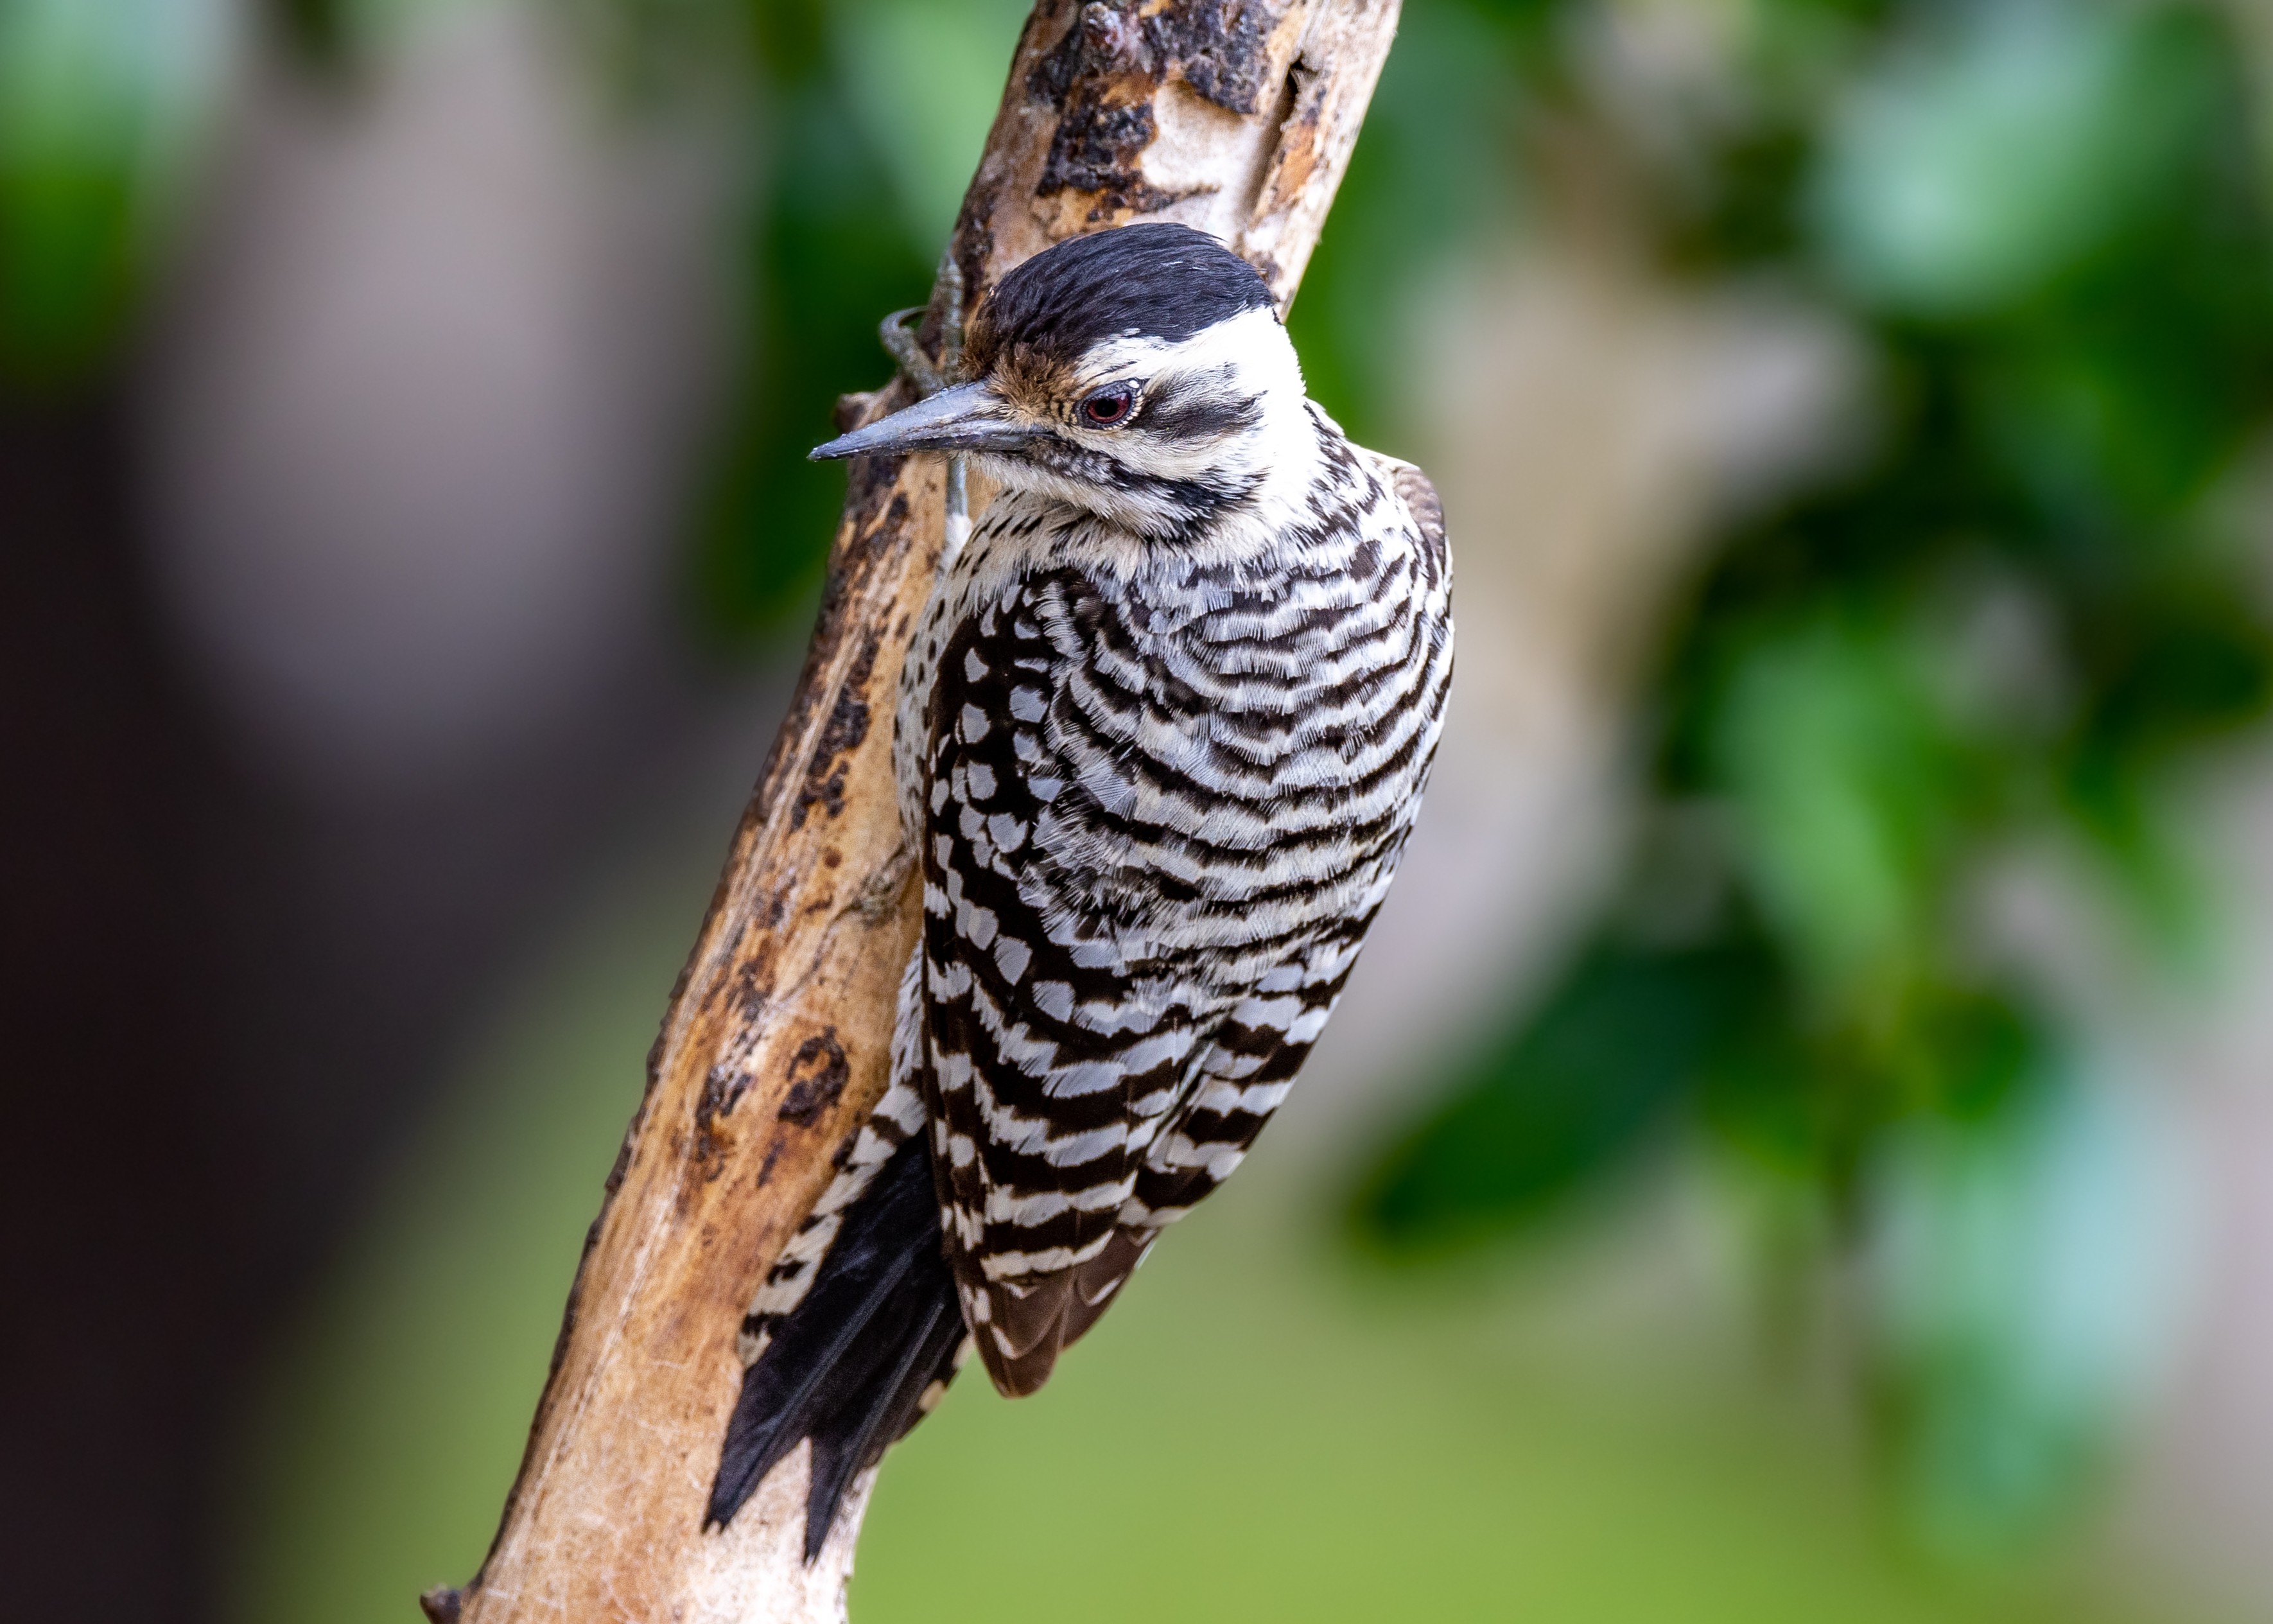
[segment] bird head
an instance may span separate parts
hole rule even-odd
[[[925,452],[964,454],[1003,486],[1048,494],[1141,535],[1166,536],[1211,522],[1249,503],[1310,440],[1303,427],[1304,388],[1299,365],[1266,284],[1250,266],[1211,237],[1182,225],[1151,222],[1073,238],[1030,259],[1008,274],[974,313],[964,356],[967,380],[813,450],[814,460]]]

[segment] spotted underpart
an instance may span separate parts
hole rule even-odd
[[[1095,307],[1068,312],[1036,285],[1060,248],[1006,279],[993,309],[1018,314],[1026,335],[979,314],[990,386],[1029,442],[976,460],[1005,487],[937,584],[904,665],[893,747],[903,824],[922,877],[923,932],[903,979],[889,1092],[757,1295],[744,1332],[750,1370],[727,1455],[741,1476],[811,1435],[816,1462],[808,1535],[815,1549],[836,1503],[820,1471],[864,1466],[937,1398],[969,1339],[1001,1392],[1030,1394],[1101,1313],[1161,1232],[1234,1170],[1288,1089],[1335,1005],[1410,835],[1442,725],[1452,662],[1449,560],[1437,496],[1419,470],[1356,447],[1304,395],[1291,346],[1251,270],[1195,232],[1147,226],[1160,255],[1178,258],[1206,312],[1164,314],[1160,285],[1114,308],[1102,265],[1144,265],[1144,244],[1124,243],[1052,274]],[[929,1179],[921,1230],[880,1248],[876,1213],[907,1210],[919,1172]],[[1101,387],[1133,395],[1127,423],[1090,430],[1072,408]],[[712,1512],[722,1522],[739,1500],[718,1492]]]

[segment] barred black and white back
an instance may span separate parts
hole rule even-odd
[[[807,1545],[818,1549],[844,1485],[936,1400],[963,1350],[964,1327],[1002,1392],[1028,1394],[1098,1317],[1162,1230],[1231,1174],[1280,1101],[1334,1006],[1409,836],[1441,727],[1451,666],[1450,565],[1436,494],[1417,470],[1355,447],[1304,395],[1296,360],[1259,277],[1212,240],[1176,226],[1137,226],[1059,245],[1008,276],[972,324],[970,383],[822,449],[964,449],[1005,488],[940,581],[904,668],[894,748],[904,824],[923,874],[924,932],[903,981],[890,1089],[824,1199],[772,1271],[745,1327],[749,1366],[711,1505],[722,1522],[797,1440],[814,1440]]]

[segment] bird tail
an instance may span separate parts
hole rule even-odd
[[[928,1411],[954,1374],[967,1339],[951,1270],[946,1259],[925,1134],[907,1137],[847,1209],[800,1300],[770,1325],[760,1354],[748,1367],[728,1427],[705,1524],[724,1527],[778,1462],[807,1438],[813,1442],[806,1507],[806,1561],[818,1556],[848,1486]]]

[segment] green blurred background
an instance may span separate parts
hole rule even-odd
[[[1248,1174],[1180,1231],[1045,1394],[1014,1407],[969,1382],[890,1460],[860,1553],[856,1619],[1096,1617],[2178,1620],[2273,1617],[2273,14],[2243,0],[1414,0],[1292,324],[1314,395],[1366,442],[1424,463],[1444,490],[1461,572],[1462,675],[1427,819],[1332,1035]],[[15,761],[10,1011],[26,1143],[77,1142],[100,1110],[109,1184],[38,1155],[12,1192],[40,1247],[9,1386],[26,1411],[11,1493],[39,1617],[379,1620],[477,1564],[515,1464],[566,1285],[662,1006],[793,670],[842,477],[803,462],[838,392],[878,382],[877,317],[923,298],[1024,14],[1004,0],[0,0],[0,639]]]

